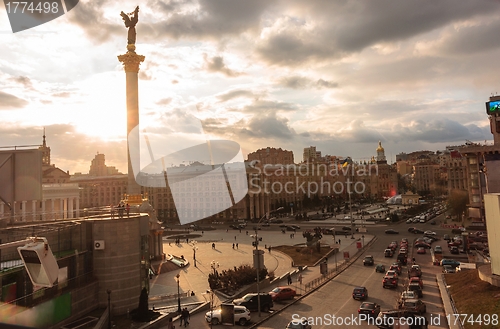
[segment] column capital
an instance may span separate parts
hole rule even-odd
[[[123,63],[125,71],[126,72],[131,72],[138,73],[140,63],[144,61],[145,57],[146,56],[136,54],[135,51],[129,51],[125,54],[117,56],[119,61]]]

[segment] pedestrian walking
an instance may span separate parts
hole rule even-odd
[[[236,243],[236,249],[238,249],[238,243]]]
[[[215,249],[215,243],[212,243],[212,249]]]
[[[298,279],[298,281],[301,285],[302,283],[303,278],[302,274],[299,274]]]
[[[175,329],[175,326],[173,324],[172,317],[170,317],[168,318],[167,329]]]
[[[235,249],[235,243],[232,244],[232,249]]]
[[[184,327],[188,327],[186,326],[189,325],[189,321],[190,315],[188,310],[186,309],[188,308],[184,308],[182,311],[182,315],[184,318]]]
[[[238,236],[234,236],[234,240],[236,241],[237,237]]]
[[[268,247],[268,252],[271,253],[271,246]]]
[[[184,314],[183,310],[181,310],[180,317],[180,326],[181,328],[184,322]]]
[[[339,246],[341,243],[341,239],[339,239]]]
[[[288,283],[286,284],[291,285],[292,283],[292,281],[290,273],[288,273],[287,276],[287,281]]]

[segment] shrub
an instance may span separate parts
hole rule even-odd
[[[236,290],[246,285],[256,282],[256,269],[249,265],[241,265],[238,267],[235,266],[233,269],[223,270],[220,274],[219,272],[209,274],[208,281],[211,289],[219,289],[227,291],[232,290]],[[267,269],[264,268],[259,271],[259,279],[261,280],[265,278],[268,274]]]

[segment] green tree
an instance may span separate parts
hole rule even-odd
[[[462,221],[462,217],[467,209],[467,204],[469,200],[468,193],[466,190],[460,190],[456,189],[451,191],[447,201],[449,207],[452,215],[457,216],[458,220],[458,221]]]

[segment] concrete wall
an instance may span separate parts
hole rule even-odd
[[[99,307],[106,308],[108,303],[107,289],[111,290],[111,304],[114,315],[125,314],[138,306],[141,289],[147,285],[147,273],[145,267],[149,262],[147,250],[140,241],[144,233],[144,221],[149,221],[147,216],[118,219],[105,219],[93,220],[93,240],[104,241],[104,250],[93,250],[94,270],[94,275],[99,282],[98,295],[98,301]],[[147,228],[146,230],[146,242],[147,240]]]
[[[500,193],[491,193],[484,195],[486,222],[487,231],[489,248],[491,261],[491,271],[493,275],[500,276]]]

